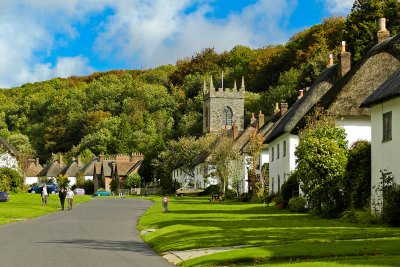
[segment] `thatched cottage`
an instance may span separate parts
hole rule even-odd
[[[298,132],[305,126],[305,117],[313,111],[316,105],[323,107],[329,114],[335,116],[337,124],[345,129],[349,145],[360,139],[371,141],[371,129],[370,108],[360,107],[361,103],[395,71],[400,68],[400,55],[398,47],[400,40],[400,35],[387,39],[388,35],[379,34],[383,32],[387,33],[385,25],[381,20],[381,28],[378,34],[379,38],[379,43],[368,52],[354,67],[350,68],[350,53],[346,52],[345,45],[342,41],[342,50],[338,57],[338,63],[334,66],[332,60],[328,67],[304,95],[292,106],[267,135],[265,142],[269,145],[270,159],[270,192],[279,192],[281,186],[288,176],[296,167],[296,160],[294,153],[299,141]]]

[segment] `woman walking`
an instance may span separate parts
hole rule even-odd
[[[72,209],[73,201],[74,194],[72,190],[71,191],[71,187],[70,189],[69,187],[67,192],[66,197],[68,201],[68,210],[71,210]]]
[[[62,211],[63,209],[64,211],[64,202],[65,204],[66,193],[64,188],[61,188],[59,192],[59,197]]]

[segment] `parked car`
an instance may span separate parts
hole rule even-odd
[[[9,200],[9,196],[7,192],[2,191],[1,193],[0,191],[0,202],[8,202]]]
[[[31,186],[28,190],[28,192],[31,193],[35,194],[36,193],[41,194],[43,189],[43,184],[37,184],[39,185]],[[51,194],[55,194],[59,192],[59,191],[56,184],[52,183],[47,183],[46,185],[48,193]]]
[[[82,188],[75,188],[73,191],[75,195],[85,195],[85,190]]]
[[[111,193],[107,191],[101,190],[99,190],[95,192],[94,195],[97,196],[111,196]]]
[[[176,190],[176,195],[181,196],[198,195],[203,192],[204,192],[204,189],[202,189],[191,187],[183,187]]]

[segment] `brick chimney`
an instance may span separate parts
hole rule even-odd
[[[279,104],[277,101],[275,104],[274,114],[276,114],[280,112],[279,105]]]
[[[282,117],[287,111],[288,109],[288,104],[286,102],[282,102],[280,106],[281,106],[281,110],[280,112]]]
[[[331,54],[333,53],[329,54],[329,59],[327,67],[328,67],[328,68],[333,66],[334,65],[333,54]]]
[[[60,167],[61,166],[65,165],[64,164],[62,159],[62,155],[60,153],[59,155],[59,159],[58,159]]]
[[[380,43],[384,41],[390,37],[390,33],[386,28],[386,19],[384,18],[380,18],[379,21],[379,32],[378,30],[377,35],[378,43]]]
[[[298,99],[302,98],[304,95],[304,91],[305,90],[301,89],[300,88],[299,93]]]
[[[338,55],[337,57],[338,59],[338,72],[339,78],[342,78],[351,68],[351,54],[350,52],[346,52],[346,43],[347,42],[343,41],[341,43],[341,51]]]
[[[258,127],[260,128],[264,125],[265,121],[265,117],[263,113],[260,111],[259,110],[258,119]]]

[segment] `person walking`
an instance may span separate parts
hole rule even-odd
[[[42,205],[47,205],[47,200],[48,196],[47,187],[46,185],[43,185],[42,192],[41,197],[42,195]]]
[[[73,201],[74,194],[72,190],[70,189],[72,188],[68,188],[68,190],[66,194],[66,197],[68,201],[68,210],[71,210],[72,209]]]
[[[163,212],[167,212],[168,210],[168,196],[169,195],[165,194],[162,200],[163,210]]]
[[[64,188],[60,188],[59,195],[60,202],[61,206],[61,209],[64,210],[64,206],[66,195],[66,193]]]

